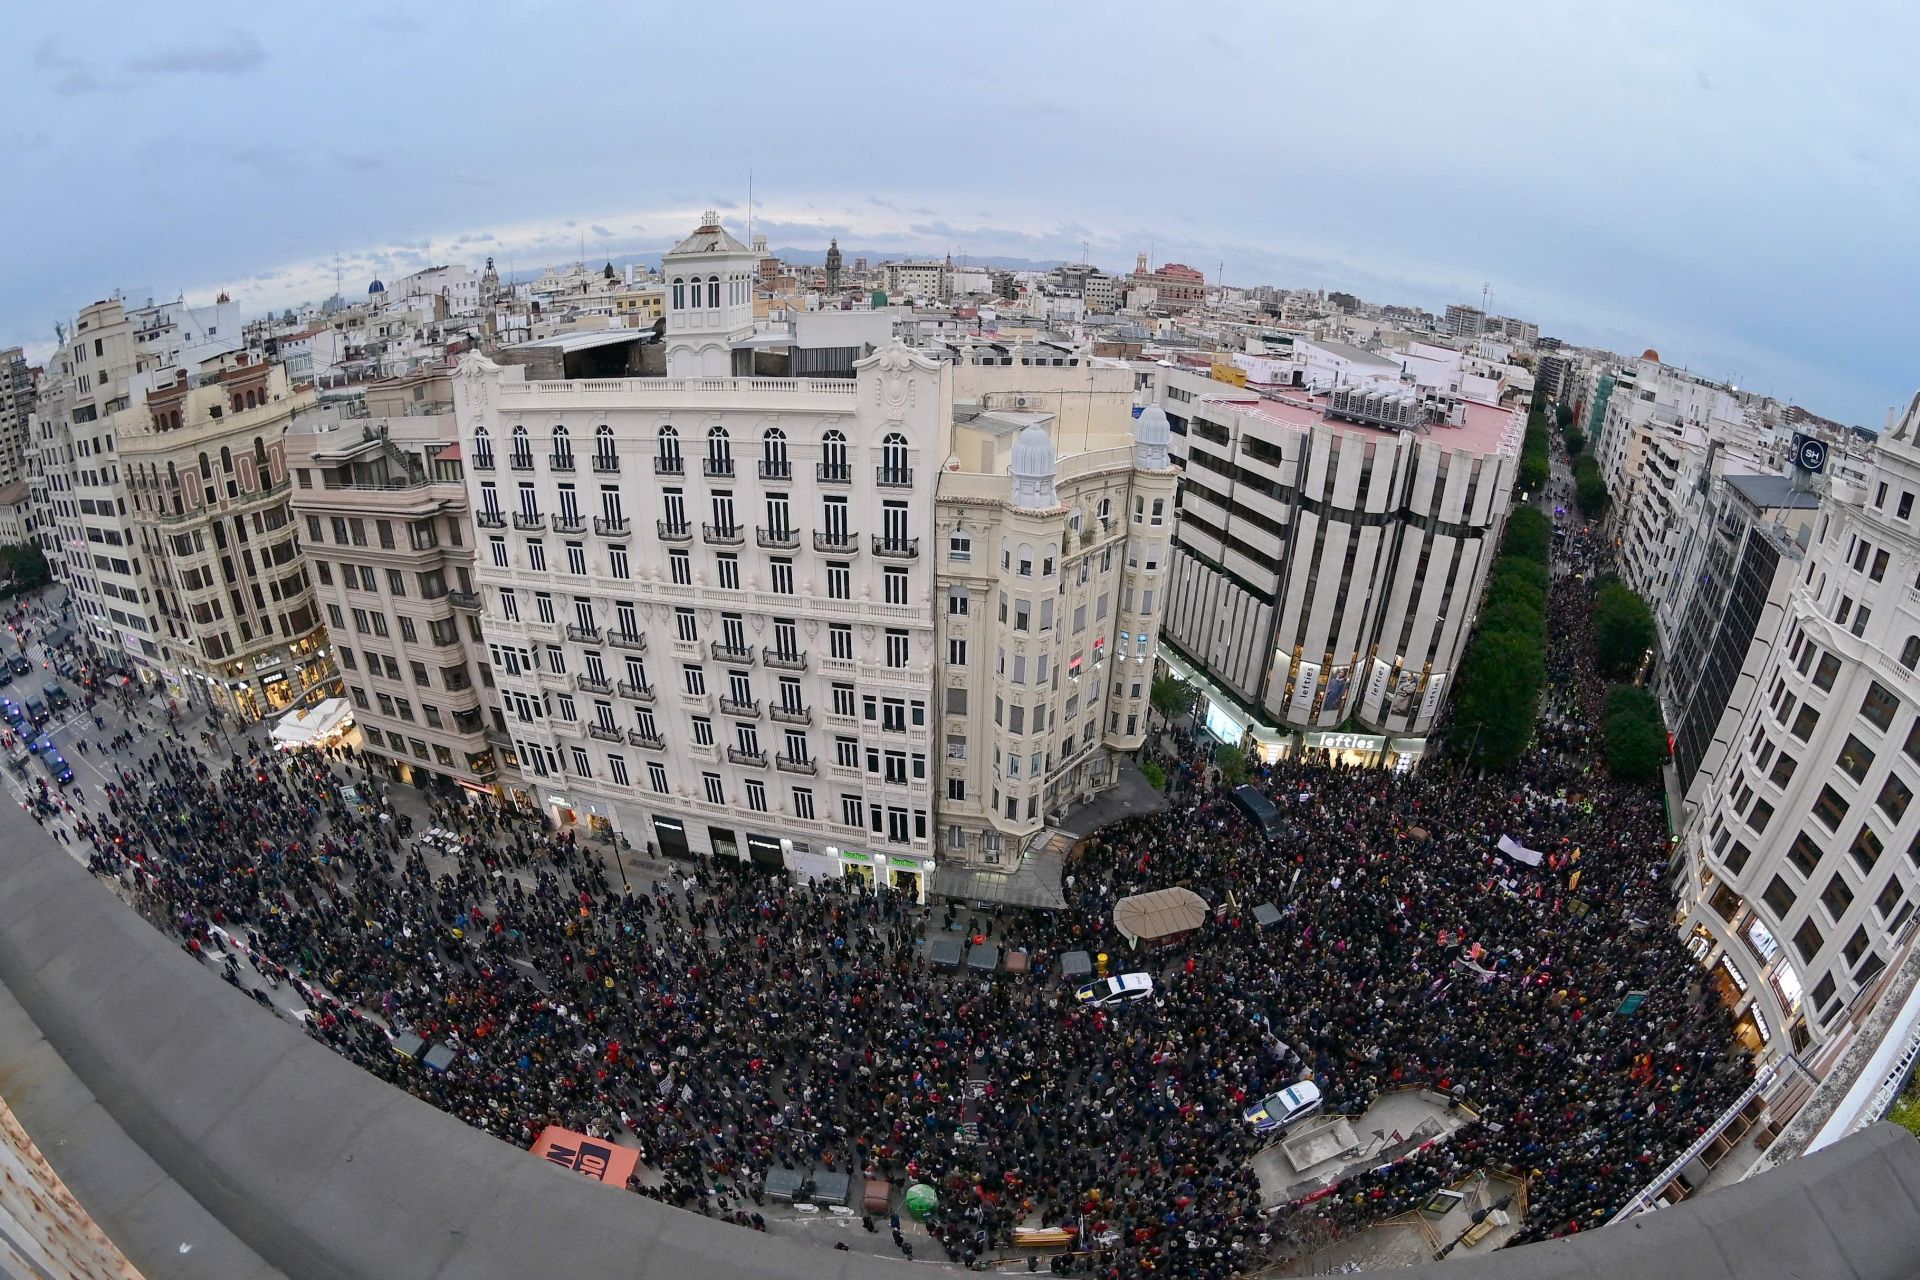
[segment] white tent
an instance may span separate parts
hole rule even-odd
[[[282,718],[272,731],[271,738],[276,747],[292,749],[325,740],[349,727],[352,722],[351,706],[345,698],[331,698],[323,701],[311,708],[292,711]]]

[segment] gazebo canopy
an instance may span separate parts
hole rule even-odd
[[[1113,918],[1114,925],[1129,937],[1149,942],[1194,930],[1204,923],[1209,913],[1207,902],[1193,891],[1183,888],[1169,888],[1123,898],[1114,905]]]

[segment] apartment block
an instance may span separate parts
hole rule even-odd
[[[352,413],[324,410],[295,418],[286,440],[293,509],[330,637],[332,653],[362,731],[365,751],[397,782],[454,786],[474,795],[504,798],[501,744],[505,746],[504,723],[494,700],[474,576],[474,536],[448,370],[439,370],[372,383]]]
[[[311,389],[294,390],[283,369],[238,350],[154,377],[132,412],[123,415],[118,450],[137,548],[149,565],[155,608],[163,628],[160,643],[164,676],[175,694],[252,721],[319,700],[339,688],[291,511],[284,436],[293,417],[315,405]]]

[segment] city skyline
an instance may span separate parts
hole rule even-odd
[[[47,193],[5,215],[17,242],[38,249],[15,260],[0,308],[0,343],[47,349],[54,319],[113,291],[196,298],[226,288],[252,313],[330,294],[336,253],[351,297],[371,275],[488,256],[519,268],[662,249],[700,208],[717,207],[742,230],[751,171],[757,230],[776,245],[851,240],[904,252],[946,252],[1125,264],[1143,249],[1244,286],[1322,287],[1436,310],[1493,288],[1493,306],[1571,340],[1631,352],[1651,345],[1672,361],[1875,429],[1905,395],[1904,332],[1873,317],[1900,314],[1893,290],[1920,242],[1900,215],[1911,149],[1891,41],[1844,49],[1808,17],[1782,8],[1693,15],[1647,10],[1540,16],[1524,31],[1487,27],[1468,9],[1381,25],[1363,13],[1289,13],[1274,50],[1248,35],[1272,29],[1263,10],[1230,8],[1157,40],[1148,82],[1127,10],[1096,25],[1081,10],[1021,14],[1021,47],[1076,51],[1037,68],[1001,53],[988,20],[933,73],[867,11],[832,6],[784,46],[746,12],[732,41],[688,15],[607,13],[589,24],[474,21],[446,31],[384,12],[336,29],[293,28],[270,13],[203,39],[117,28],[82,43],[29,17],[7,56],[21,102],[0,149],[25,189]],[[1217,124],[1200,131],[1167,107],[1166,75],[1203,66]],[[1826,93],[1779,94],[1761,54],[1786,44],[1800,50],[1799,75]],[[609,72],[561,77],[565,93],[527,94],[528,71],[567,66],[584,46]],[[88,166],[117,198],[74,200],[75,138],[90,138]],[[653,57],[707,44],[739,72],[722,86],[706,57]],[[812,114],[805,140],[767,129],[799,106]],[[1351,198],[1329,194],[1340,172],[1354,175]],[[471,88],[450,114],[447,78]],[[1792,156],[1800,181],[1783,186],[1780,157]],[[235,139],[233,120],[271,122]]]

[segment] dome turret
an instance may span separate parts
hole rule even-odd
[[[1165,411],[1159,405],[1149,404],[1142,409],[1134,424],[1134,466],[1146,470],[1165,470],[1171,466],[1169,455],[1171,424]]]
[[[1049,433],[1042,425],[1034,424],[1025,428],[1014,442],[1010,471],[1012,479],[1012,496],[1014,504],[1020,508],[1042,510],[1058,505],[1055,484],[1057,472],[1057,455]]]

